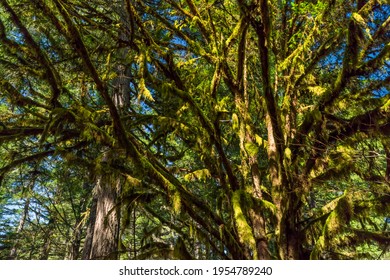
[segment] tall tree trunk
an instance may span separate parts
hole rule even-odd
[[[97,201],[96,210],[96,216],[95,220],[90,254],[89,259],[117,259],[118,253],[119,223],[119,210],[117,204],[117,195],[120,185],[120,179],[113,177],[115,175],[103,174],[98,178],[96,186],[96,197]]]

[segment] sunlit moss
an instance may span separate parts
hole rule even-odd
[[[232,197],[232,202],[234,213],[235,225],[236,225],[240,240],[241,243],[245,244],[251,248],[253,252],[254,256],[254,259],[257,259],[257,255],[256,244],[255,239],[253,235],[252,229],[249,225],[243,211],[242,206],[242,198],[243,194],[242,191],[235,191]]]

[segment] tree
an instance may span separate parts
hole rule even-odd
[[[93,258],[266,259],[385,258],[390,238],[385,220],[389,207],[389,80],[389,5],[382,1],[283,1],[131,0],[103,1],[53,0],[15,1],[1,0],[0,37],[1,155],[4,159],[0,169],[2,188],[12,190],[17,183],[30,185],[31,196],[37,198],[36,208],[46,212],[33,215],[44,222],[43,235],[34,236],[34,244],[47,244],[41,256],[56,258]],[[4,227],[3,244],[24,242],[35,222],[25,220],[31,203],[26,197],[23,205],[19,207],[19,228]],[[58,170],[69,169],[76,186],[60,201],[61,194],[69,190],[70,185]],[[67,248],[52,249],[47,242],[49,236],[68,241]],[[36,177],[55,182],[48,193],[35,181]],[[2,198],[0,202],[6,206],[24,192],[13,190],[14,197]],[[63,216],[54,208],[61,204]],[[39,168],[44,174],[30,175]]]

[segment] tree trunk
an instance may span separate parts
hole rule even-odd
[[[114,175],[104,174],[98,178],[96,186],[96,197],[97,201],[96,210],[96,216],[95,220],[90,254],[89,259],[117,259],[118,253],[119,223],[119,210],[117,204],[117,195],[120,184],[120,179],[112,177]]]

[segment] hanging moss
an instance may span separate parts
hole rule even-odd
[[[321,253],[325,248],[328,244],[331,245],[330,243],[334,242],[333,238],[340,232],[340,229],[351,221],[353,215],[354,209],[352,198],[353,197],[345,192],[342,196],[337,198],[323,207],[324,211],[332,209],[323,226],[321,236],[317,240],[315,246],[312,251],[311,255],[311,259],[318,259]]]

